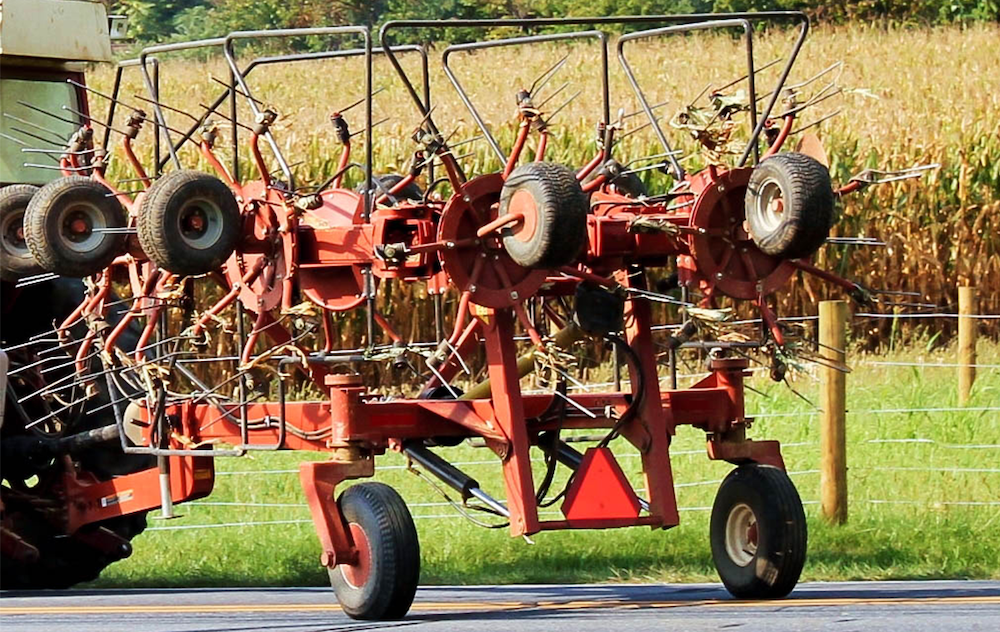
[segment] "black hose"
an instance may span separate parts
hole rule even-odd
[[[621,429],[628,423],[634,419],[643,403],[645,395],[646,378],[640,357],[632,347],[621,337],[615,334],[606,334],[605,338],[617,347],[623,351],[634,370],[636,378],[633,384],[633,397],[625,411],[602,441],[598,445],[598,447],[606,447],[613,439],[617,437]]]

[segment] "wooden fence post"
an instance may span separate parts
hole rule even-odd
[[[958,371],[958,406],[965,406],[968,402],[976,374],[976,343],[977,323],[976,319],[969,316],[976,314],[976,303],[975,288],[967,286],[963,286],[958,289]]]
[[[821,462],[820,466],[821,512],[824,518],[836,524],[846,523],[848,513],[847,492],[846,433],[846,373],[835,368],[821,367]],[[848,314],[848,303],[843,300],[821,301],[819,305],[820,355],[830,364],[843,366],[846,362],[846,334]]]

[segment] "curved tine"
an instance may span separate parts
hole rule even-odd
[[[567,54],[547,69],[533,81],[528,91],[529,96],[534,96],[537,90],[540,90],[566,63],[570,55],[568,52]]]
[[[69,142],[69,138],[62,135],[41,125],[35,123],[21,118],[4,111],[3,116],[19,123],[24,124],[36,129],[52,135],[64,143]]]
[[[161,101],[158,101],[150,98],[144,97],[138,94],[133,94],[134,97],[144,102],[157,105],[168,110],[184,116],[194,121],[199,121],[199,119],[187,112],[175,107],[167,105]]]
[[[135,111],[141,111],[141,109],[137,107],[127,103],[123,100],[119,99],[78,82],[72,79],[66,79],[67,83],[108,100],[114,103],[117,103]]]

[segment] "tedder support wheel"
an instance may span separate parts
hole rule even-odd
[[[788,594],[796,585],[805,561],[807,545],[807,528],[801,500],[791,480],[784,471],[776,467],[756,464],[745,464],[735,469],[722,481],[713,506],[710,525],[710,536],[713,559],[721,580],[729,592],[738,598],[753,599],[781,598]]]
[[[119,200],[102,184],[83,176],[66,176],[48,183],[36,192],[27,207],[24,218],[25,239],[34,258],[43,269],[60,275],[81,278],[100,272],[110,264],[116,256],[124,252],[127,235],[113,230],[126,228],[127,215]]]
[[[501,193],[499,216],[516,213],[523,213],[523,220],[501,230],[504,248],[513,261],[526,268],[554,268],[574,263],[587,242],[587,216],[589,209],[587,198],[573,172],[563,165],[544,162],[532,162],[520,166],[513,170],[505,182]]]
[[[24,214],[29,202],[38,190],[36,186],[25,184],[14,184],[0,189],[0,252],[3,256],[0,260],[0,279],[8,281],[16,281],[21,278],[41,273],[44,271],[34,259],[26,243],[24,233]]]
[[[211,272],[221,267],[234,251],[242,229],[239,207],[233,193],[227,185],[214,176],[194,170],[179,170],[164,175],[151,186],[141,205],[137,224],[139,241],[145,253],[157,266],[174,273],[184,275],[196,275]]]
[[[420,553],[415,525],[406,504],[394,489],[381,483],[366,482],[355,485],[344,491],[338,499],[341,512],[348,525],[359,554],[358,562],[352,565],[341,564],[329,570],[332,587],[345,613],[355,619],[374,620],[389,620],[402,618],[408,611],[414,598],[419,578]]]
[[[828,169],[814,158],[801,153],[785,152],[767,158],[754,168],[746,191],[745,206],[748,231],[756,244],[766,254],[787,259],[792,259],[811,256],[826,240],[833,222],[834,194]]]

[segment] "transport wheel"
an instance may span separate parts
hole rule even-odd
[[[786,259],[792,259],[811,256],[826,240],[833,222],[834,194],[828,169],[814,158],[796,152],[784,152],[767,158],[755,167],[750,179],[745,198],[745,208],[748,231],[756,244],[766,254]]]
[[[340,495],[338,503],[359,552],[357,564],[341,564],[329,570],[331,585],[345,613],[355,619],[374,620],[390,620],[402,618],[408,611],[414,598],[419,578],[420,554],[415,525],[406,504],[394,489],[384,484],[369,482],[351,486]]]
[[[119,200],[102,184],[83,176],[68,176],[50,182],[37,191],[26,208],[24,219],[25,240],[34,258],[43,269],[65,276],[82,278],[99,272],[108,266],[116,256],[125,251],[127,234],[104,231],[107,229],[121,229],[127,226],[127,215]]]
[[[721,580],[729,592],[738,598],[753,599],[779,598],[788,594],[796,585],[805,561],[807,545],[807,528],[801,500],[791,480],[784,471],[776,467],[756,464],[745,464],[735,469],[722,481],[713,506],[710,525],[710,536],[713,559]]]
[[[234,195],[227,185],[214,176],[194,170],[181,170],[168,173],[155,182],[144,197],[138,216],[138,237],[144,252],[157,266],[179,275],[196,275],[211,272],[220,268],[234,251],[242,229],[240,211]]]
[[[520,212],[525,219],[501,230],[504,248],[513,261],[526,268],[553,268],[574,263],[587,241],[587,216],[589,209],[587,198],[573,172],[565,166],[546,162],[532,162],[517,167],[505,181],[501,194],[499,216]]]
[[[374,195],[377,198],[385,192],[388,192],[402,180],[404,176],[395,173],[383,175],[375,175],[373,179],[378,182],[381,186],[375,186]],[[423,197],[423,191],[415,182],[411,182],[399,192],[392,196],[398,200],[422,201]],[[364,193],[364,181],[357,186],[356,192],[360,193]]]
[[[8,281],[16,281],[22,278],[44,272],[32,256],[25,240],[23,223],[25,211],[33,195],[38,191],[38,187],[26,184],[15,184],[0,188],[0,251],[2,255],[0,262],[0,279]]]

